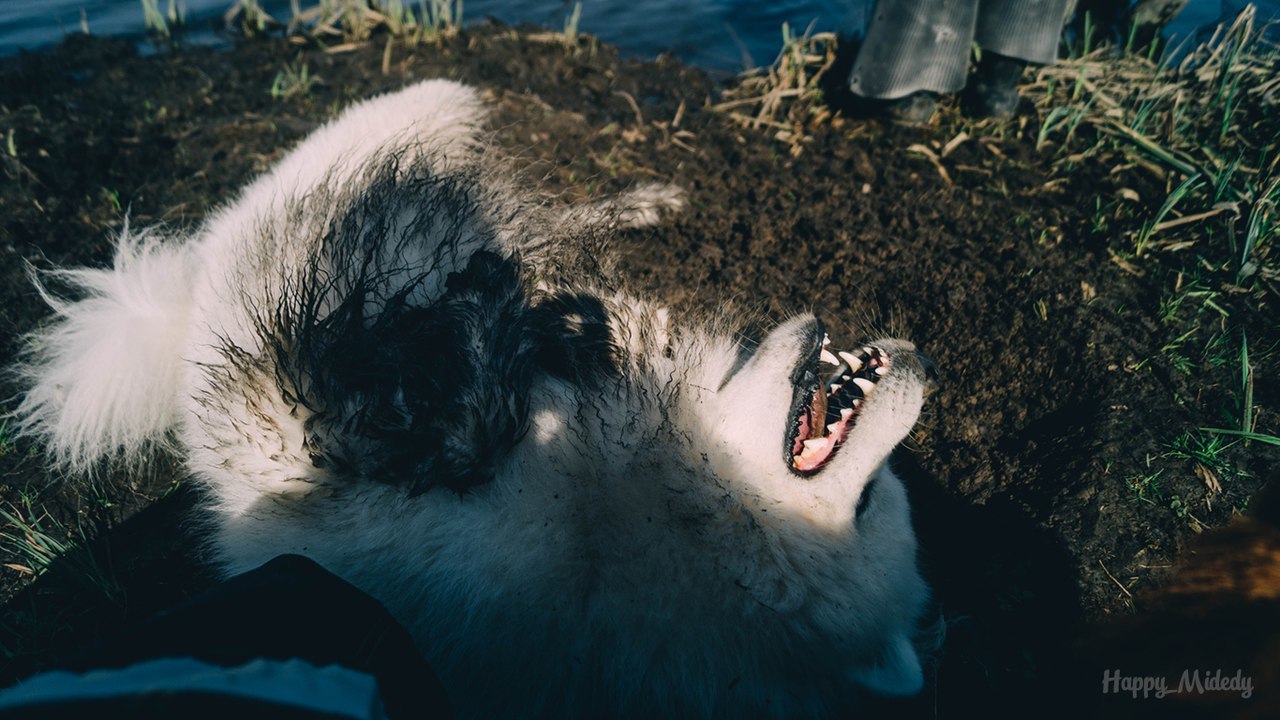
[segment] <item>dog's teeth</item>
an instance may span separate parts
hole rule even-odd
[[[840,365],[838,358],[827,349],[823,348],[820,354],[820,360],[825,363],[832,365]]]
[[[829,394],[833,394],[839,391],[844,385],[837,383],[832,383],[829,387]]]
[[[851,372],[857,372],[862,367],[863,363],[859,358],[848,352],[841,351],[839,354],[840,358],[849,364]]]
[[[861,389],[864,395],[868,394],[876,387],[872,381],[860,377],[856,377],[852,380],[858,388]]]
[[[828,438],[817,438],[804,441],[804,450],[801,456],[808,456],[816,453],[820,451],[825,450],[829,442]]]
[[[839,430],[840,428],[840,423],[831,423],[826,426],[827,432],[834,436]]]
[[[830,345],[831,341],[828,335],[824,334],[822,344],[824,348]]]
[[[846,422],[853,416],[854,412],[852,408],[843,408],[840,412],[841,420]]]
[[[889,368],[885,366],[880,366],[875,369],[876,375],[880,376],[884,376],[889,372]]]

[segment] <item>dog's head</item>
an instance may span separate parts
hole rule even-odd
[[[835,529],[855,522],[873,500],[877,471],[914,425],[937,374],[931,362],[908,341],[884,338],[845,348],[831,340],[820,321],[808,314],[783,323],[758,342],[740,346],[738,356],[717,382],[714,403],[720,411],[719,436],[731,455],[758,474],[751,482],[815,522]]]
[[[917,571],[916,546],[905,489],[886,465],[890,453],[908,435],[920,415],[924,398],[937,380],[933,363],[907,341],[885,338],[845,346],[829,337],[819,319],[805,314],[779,325],[757,343],[739,343],[739,354],[727,369],[707,362],[705,381],[716,381],[715,390],[705,401],[717,410],[706,430],[720,450],[716,458],[717,471],[755,492],[787,519],[785,530],[793,547],[805,547],[815,538],[832,553],[822,560],[843,563],[840,569],[797,566],[826,592],[847,612],[831,629],[834,633],[843,621],[860,628],[870,624],[883,634],[880,657],[848,670],[858,683],[880,693],[896,695],[918,693],[923,680],[915,635],[927,593]]]
[[[884,338],[844,349],[812,314],[796,317],[776,327],[758,342],[747,342],[718,322],[676,315],[624,296],[586,298],[575,294],[568,321],[549,335],[553,373],[573,387],[582,410],[551,422],[533,421],[533,455],[559,444],[557,436],[569,435],[601,461],[585,469],[544,461],[579,484],[596,486],[593,524],[615,529],[608,541],[627,564],[656,553],[677,557],[678,574],[663,587],[665,595],[680,596],[684,575],[701,575],[707,588],[723,580],[727,608],[741,595],[748,615],[753,603],[770,611],[761,623],[782,619],[778,645],[796,641],[787,632],[816,632],[831,655],[825,669],[883,695],[914,694],[922,685],[917,629],[929,594],[917,570],[916,545],[905,489],[886,464],[889,455],[913,428],[935,375],[932,363],[906,341]],[[770,631],[758,624],[752,629],[766,637]]]

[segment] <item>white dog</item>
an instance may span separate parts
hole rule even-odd
[[[166,238],[126,231],[113,268],[54,271],[48,280],[75,291],[72,300],[45,295],[60,317],[36,335],[19,371],[28,389],[17,415],[67,471],[90,472],[103,459],[138,463],[158,448],[177,453],[207,493],[210,543],[227,574],[247,570],[281,553],[305,554],[379,599],[409,628],[464,716],[818,715],[855,705],[862,693],[913,694],[923,685],[917,639],[929,592],[919,573],[906,493],[885,460],[917,420],[927,382],[926,363],[907,342],[881,339],[842,353],[812,315],[800,315],[747,345],[716,318],[681,317],[613,288],[601,241],[616,224],[648,224],[679,199],[668,188],[645,188],[600,205],[559,210],[520,187],[482,141],[483,108],[474,90],[431,80],[355,106],[320,130],[189,236]]]

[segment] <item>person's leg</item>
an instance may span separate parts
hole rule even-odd
[[[889,100],[906,98],[916,93],[951,93],[964,87],[970,49],[978,13],[977,0],[878,0],[864,40],[849,78],[850,89],[860,97]]]
[[[981,59],[969,84],[966,101],[971,113],[979,116],[1008,117],[1016,110],[1018,99],[1016,85],[1026,64],[1050,64],[1056,60],[1061,32],[1071,0],[982,0],[976,26],[975,39],[982,49]]]
[[[1052,64],[1057,58],[1060,39],[1070,0],[981,0],[974,38],[984,51],[993,51],[1001,55],[1034,64]]]

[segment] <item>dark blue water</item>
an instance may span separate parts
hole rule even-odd
[[[619,47],[629,56],[650,57],[668,51],[685,61],[708,68],[735,71],[747,66],[769,64],[780,45],[780,27],[784,21],[801,30],[813,23],[816,30],[859,32],[863,28],[872,0],[647,0],[583,0],[579,28]],[[82,20],[92,34],[107,36],[139,36],[144,25],[140,0],[0,0],[0,55],[14,54],[21,49],[35,50],[55,43],[66,33],[81,30]],[[491,16],[509,24],[528,22],[561,29],[573,3],[560,0],[464,0],[464,22]],[[212,30],[232,0],[180,0],[189,24],[188,41],[215,45],[228,42]],[[1193,0],[1169,28],[1169,33],[1184,37],[1244,6],[1244,0]],[[1258,0],[1259,16],[1268,19],[1280,18],[1280,0]],[[263,5],[278,19],[289,18],[289,0],[267,0]],[[313,0],[302,0],[303,7],[313,4]],[[168,0],[158,0],[163,11]]]

